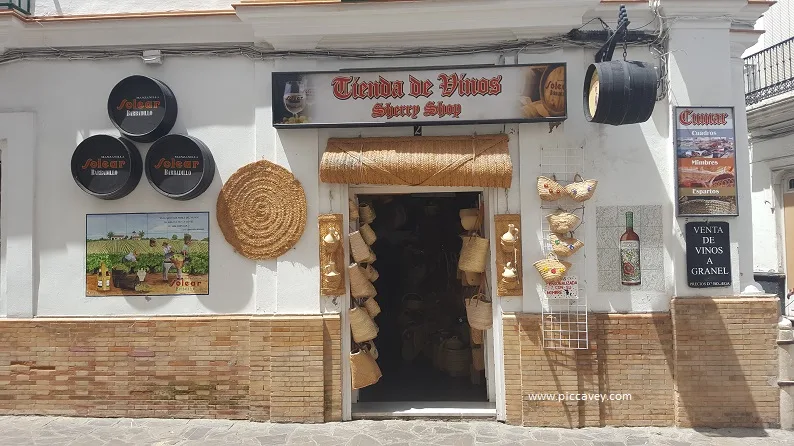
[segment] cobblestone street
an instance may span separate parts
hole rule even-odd
[[[49,417],[7,417],[0,417],[0,445],[92,446],[107,445],[238,445],[252,446],[267,445],[345,445],[358,446],[381,445],[557,445],[561,446],[708,445],[721,446],[794,445],[794,433],[778,430],[733,429],[619,428],[554,429],[548,428],[521,428],[494,422],[386,421],[361,421],[315,425],[257,423],[242,421],[208,420],[112,419]]]

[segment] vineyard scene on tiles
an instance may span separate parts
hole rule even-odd
[[[150,295],[209,294],[209,213],[152,213],[148,214],[106,214],[86,215],[86,296]]]

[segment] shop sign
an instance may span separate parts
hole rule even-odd
[[[567,276],[558,282],[546,284],[545,289],[547,299],[578,299],[578,294],[579,290],[578,285],[578,277],[574,276]]]
[[[77,184],[84,192],[101,199],[118,199],[124,197],[135,189],[142,175],[142,162],[140,153],[133,143],[122,138],[118,138],[108,135],[94,135],[83,140],[74,151],[71,161],[72,176]]]
[[[175,123],[177,114],[177,105],[175,96],[169,87],[159,80],[139,75],[133,75],[122,80],[113,88],[109,96],[107,106],[109,116],[111,121],[123,135],[137,142],[152,142],[168,133]]]
[[[147,179],[156,190],[167,197],[179,200],[189,200],[202,194],[209,186],[213,180],[215,172],[215,164],[211,153],[204,143],[196,138],[187,135],[171,134],[158,139],[150,148],[146,155],[145,168]]]
[[[726,287],[732,286],[729,228],[728,222],[690,222],[685,224],[687,271],[688,286],[693,288]]]
[[[86,262],[85,266],[86,296],[185,295],[209,295],[209,212],[178,212],[168,213],[90,214],[86,216]]]
[[[272,77],[273,99],[273,125],[278,128],[323,127],[406,126],[420,125],[560,121],[567,119],[567,76],[565,63],[498,66],[477,66],[359,71],[309,72],[275,72]]]
[[[737,204],[736,167],[735,157],[736,147],[733,107],[676,107],[675,109],[678,210],[678,216],[738,216]]]

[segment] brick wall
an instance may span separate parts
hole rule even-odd
[[[329,382],[341,390],[341,379],[326,376],[340,367],[339,359],[329,361],[325,346],[335,344],[340,349],[339,315],[289,317],[245,317],[113,319],[60,319],[0,320],[0,414],[48,414],[108,417],[168,417],[245,419],[283,421],[322,422],[327,417],[341,417],[341,403],[333,403],[326,409],[325,396],[337,394],[326,390]]]
[[[530,426],[581,427],[588,426],[650,426],[717,427],[758,426],[774,427],[779,425],[779,390],[775,384],[777,372],[776,329],[778,307],[777,298],[729,299],[683,298],[674,300],[671,313],[636,314],[591,314],[589,322],[590,348],[586,350],[543,350],[539,314],[504,314],[505,358],[506,421],[511,424]],[[527,394],[631,394],[631,401],[531,401]]]
[[[758,426],[779,427],[779,390],[776,384],[778,369],[776,343],[779,308],[778,298],[724,299],[696,298],[680,298],[672,301],[671,311],[673,315],[676,363],[676,423],[681,426],[748,427]]]

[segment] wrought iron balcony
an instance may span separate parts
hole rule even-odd
[[[25,15],[29,15],[31,10],[31,0],[0,0],[0,10],[8,9],[15,10]]]
[[[772,97],[794,90],[794,37],[784,41],[744,58],[745,90],[746,105],[751,105]]]

